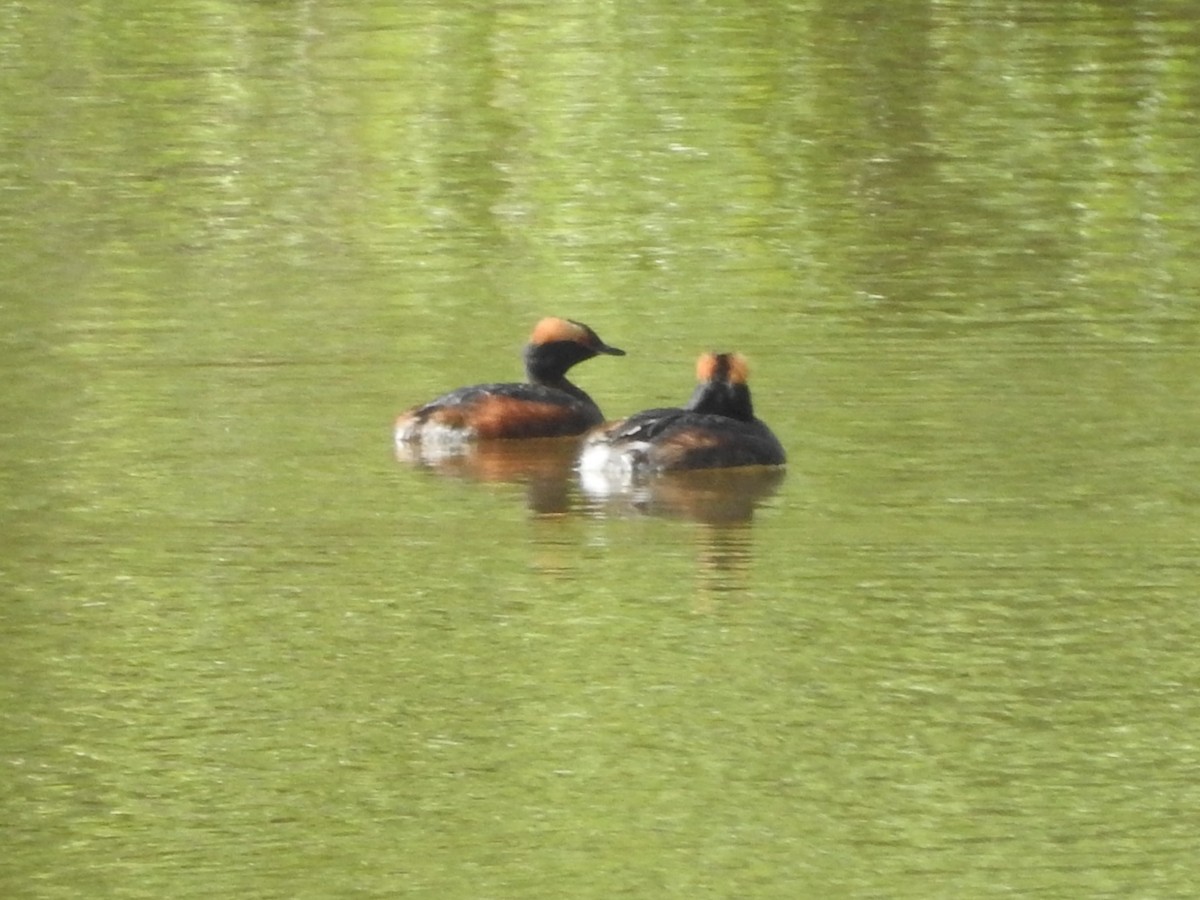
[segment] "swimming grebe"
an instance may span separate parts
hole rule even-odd
[[[687,404],[681,408],[662,408],[646,410],[596,430],[586,438],[580,461],[580,471],[628,478],[671,471],[759,466],[780,466],[786,462],[786,453],[772,431],[754,415],[748,384],[748,366],[744,357],[736,353],[705,353],[697,361],[697,377],[700,382]]]
[[[581,434],[605,420],[596,403],[582,390],[565,378],[566,372],[576,364],[600,354],[624,356],[624,351],[605,344],[590,327],[572,320],[548,316],[536,324],[524,353],[527,383],[491,383],[460,388],[401,414],[394,425],[396,443],[464,444],[473,440],[556,437]]]

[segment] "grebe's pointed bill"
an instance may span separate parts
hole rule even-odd
[[[606,344],[592,328],[581,322],[557,317],[545,317],[537,323],[530,338],[530,345],[535,347],[560,343],[572,343],[585,349],[593,355],[602,354],[620,356],[626,355],[623,350]]]
[[[572,320],[567,320],[573,325],[578,326],[583,332],[584,340],[579,341],[596,353],[601,354],[619,356],[627,355],[624,350],[606,344],[593,329],[582,323]]]

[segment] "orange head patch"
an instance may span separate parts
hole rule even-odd
[[[732,384],[743,385],[748,382],[748,363],[745,357],[738,353],[721,353],[709,352],[701,355],[698,359],[696,367],[696,377],[699,382],[726,381]]]
[[[587,345],[591,343],[590,337],[586,328],[578,323],[566,319],[555,317],[547,317],[539,321],[535,327],[530,338],[530,344],[539,345],[556,342],[569,341]]]
[[[730,382],[734,384],[745,385],[748,381],[749,369],[747,359],[742,355],[736,352],[727,354],[728,364],[728,378]]]
[[[539,347],[549,344],[568,342],[576,344],[588,351],[591,355],[600,354],[619,356],[625,355],[625,351],[607,344],[588,326],[576,321],[555,317],[548,317],[543,319],[536,325],[529,342],[532,347]]]

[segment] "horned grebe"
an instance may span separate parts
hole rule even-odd
[[[490,383],[460,388],[402,413],[395,422],[395,443],[430,443],[454,446],[481,439],[503,439],[557,437],[581,434],[605,420],[599,408],[585,392],[566,379],[566,372],[574,365],[599,354],[623,356],[625,351],[606,345],[590,327],[574,321],[550,316],[537,323],[524,353],[527,383]]]
[[[772,431],[754,415],[747,379],[749,370],[745,358],[736,353],[705,353],[699,357],[696,370],[699,384],[685,407],[649,409],[598,429],[586,437],[580,460],[580,471],[628,479],[670,471],[759,466],[780,466],[786,462],[786,453]]]

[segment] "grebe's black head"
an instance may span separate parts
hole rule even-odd
[[[551,384],[561,382],[569,369],[576,364],[600,354],[619,356],[625,355],[625,351],[605,344],[591,328],[576,321],[554,317],[548,317],[541,320],[534,329],[524,354],[527,376],[531,382]]]
[[[699,384],[684,409],[700,413],[719,415],[746,421],[753,420],[754,414],[748,383],[748,364],[744,356],[737,353],[709,353],[701,354],[697,362],[696,373]]]

